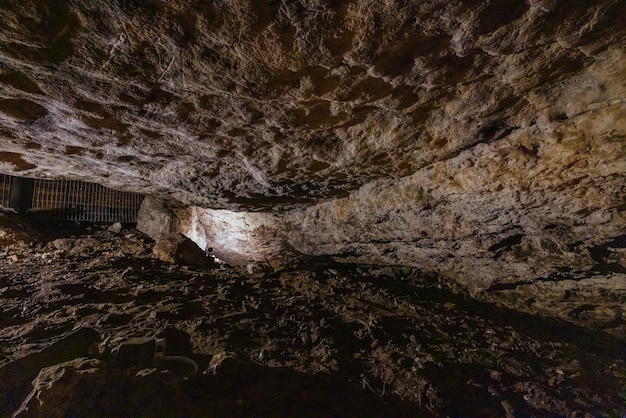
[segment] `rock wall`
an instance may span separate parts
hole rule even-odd
[[[287,220],[295,234],[292,243],[304,253],[345,255],[354,260],[367,260],[387,264],[413,265],[450,273],[479,288],[487,288],[497,282],[530,281],[540,277],[547,278],[557,271],[599,269],[602,262],[597,259],[599,248],[605,245],[619,247],[624,238],[626,219],[626,100],[626,85],[615,76],[626,68],[624,51],[615,50],[605,55],[598,63],[551,94],[550,100],[529,126],[516,129],[499,139],[475,145],[446,160],[440,160],[405,178],[372,182],[347,197],[289,213]],[[624,270],[624,252],[616,254],[615,270]],[[605,90],[598,90],[598,84],[607,86]]]
[[[237,265],[271,262],[282,258],[288,247],[285,246],[284,229],[279,222],[279,217],[268,213],[236,212],[225,210],[215,210],[183,205],[179,202],[169,199],[165,200],[147,196],[141,206],[138,216],[138,229],[159,242],[174,241],[171,235],[182,234],[196,243],[200,249],[214,255],[226,263]]]
[[[621,318],[621,301],[626,293],[626,180],[626,165],[624,141],[626,107],[622,101],[616,100],[566,120],[543,120],[533,126],[517,130],[499,140],[473,147],[446,161],[440,161],[400,180],[372,182],[350,196],[289,213],[285,218],[290,232],[290,242],[301,252],[312,255],[333,255],[340,261],[411,266],[439,273],[459,283],[474,296],[502,302],[520,309],[577,319],[584,304],[587,317],[606,322]]]

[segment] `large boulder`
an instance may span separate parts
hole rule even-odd
[[[13,416],[17,418],[130,416],[165,417],[194,416],[194,405],[189,400],[179,382],[170,374],[158,372],[154,369],[148,369],[138,372],[134,369],[121,370],[111,366],[103,361],[90,358],[78,358],[63,363],[43,368],[33,382],[33,389]]]
[[[183,235],[178,233],[172,233],[167,235],[162,236],[157,240],[153,249],[153,253],[155,257],[163,261],[185,266],[206,267],[213,265],[213,259],[206,254],[203,250],[199,248],[197,244]]]
[[[106,364],[100,360],[85,358],[79,358],[63,363],[43,368],[33,382],[33,389],[13,416],[22,418],[31,417],[47,417],[51,416],[64,417],[73,416],[78,417],[93,416],[98,412],[95,408],[94,402],[107,388],[107,373]]]

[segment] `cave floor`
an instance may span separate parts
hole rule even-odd
[[[65,394],[62,402],[43,394],[40,410],[57,413],[62,405],[66,416],[340,416],[429,416],[433,415],[496,416],[622,416],[626,414],[626,345],[623,339],[551,318],[543,318],[486,304],[452,292],[436,278],[410,269],[332,264],[319,260],[280,270],[258,268],[252,274],[243,268],[224,266],[210,270],[173,266],[151,258],[152,241],[133,229],[124,229],[118,234],[96,226],[64,237],[39,237],[39,241],[28,244],[24,237],[6,245],[0,268],[0,375],[19,359],[26,362],[44,348],[63,343],[63,338],[79,327],[90,328],[102,335],[98,351],[84,354],[108,363],[108,380],[87,398]],[[110,349],[131,338],[166,336],[168,355],[185,355],[198,363],[198,374],[181,381],[174,372],[130,368],[112,373]],[[0,383],[0,417],[17,410],[30,391],[40,366],[67,362],[70,350],[45,354],[36,367],[22,367],[23,374]],[[32,409],[18,416],[35,416]],[[89,380],[81,380],[81,389],[89,385]],[[61,380],[56,385],[72,386]]]

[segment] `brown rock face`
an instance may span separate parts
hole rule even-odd
[[[162,417],[171,416],[190,416],[195,415],[181,387],[174,379],[161,376],[153,370],[147,370],[134,376],[109,366],[102,360],[86,358],[78,358],[67,362],[43,368],[33,382],[33,389],[21,406],[12,416],[22,418],[58,416],[121,416],[125,415]]]
[[[94,409],[91,403],[94,398],[106,388],[106,371],[104,362],[95,359],[80,358],[42,369],[33,383],[33,390],[29,395],[20,408],[13,416],[20,417],[42,417],[52,415],[66,415],[70,414],[85,415]],[[82,398],[90,401],[83,401],[83,405],[75,406]]]
[[[622,293],[625,273],[626,139],[626,4],[622,1],[478,1],[383,2],[362,0],[226,1],[221,2],[136,0],[101,1],[5,1],[0,7],[0,110],[1,170],[31,176],[78,178],[122,189],[177,199],[190,207],[174,231],[181,231],[203,247],[210,245],[238,262],[261,261],[288,248],[312,255],[332,255],[353,261],[416,266],[450,275],[477,294],[521,289],[529,283],[561,294],[584,279],[593,292],[604,287]]]

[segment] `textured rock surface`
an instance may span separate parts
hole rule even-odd
[[[162,376],[153,369],[149,369],[134,376],[121,370],[110,367],[106,362],[96,359],[79,358],[42,369],[33,383],[33,389],[21,406],[12,416],[21,418],[34,417],[67,416],[152,416],[156,417],[187,416],[195,415],[190,403],[177,381],[169,376]]]
[[[283,237],[286,232],[280,223],[281,219],[279,216],[263,212],[234,212],[226,210],[216,210],[185,206],[176,201],[151,197],[146,197],[141,205],[138,216],[138,229],[157,241],[157,247],[174,247],[176,239],[171,239],[172,235],[183,234],[197,244],[199,248],[215,255],[220,259],[230,264],[240,265],[252,262],[263,262],[284,258],[286,251],[286,241]],[[165,257],[158,257],[165,261],[174,261]]]
[[[204,246],[212,244],[234,261],[259,260],[290,247],[309,255],[336,255],[339,259],[416,266],[444,273],[468,287],[476,296],[487,290],[506,299],[510,290],[533,293],[550,288],[550,299],[586,283],[600,298],[613,293],[619,307],[625,271],[626,75],[626,3],[618,0],[574,1],[449,1],[389,2],[351,0],[177,2],[151,0],[83,1],[7,1],[0,6],[0,158],[2,171],[34,176],[79,178],[117,188],[174,198],[188,205],[186,221],[171,227]],[[532,305],[531,298],[512,298],[517,304]]]
[[[219,2],[135,0],[103,2],[4,1],[1,12],[2,94],[0,105],[5,170],[26,174],[83,178],[138,191],[170,191],[183,200],[207,207],[280,207],[342,195],[373,179],[404,176],[476,144],[504,137],[517,129],[577,115],[595,107],[620,107],[623,99],[623,24],[626,7],[622,1],[571,2],[567,1],[475,1],[387,3],[374,1],[227,1]],[[608,69],[581,79],[577,74],[594,63]],[[563,98],[558,93],[562,88],[570,93]]]
[[[211,263],[211,259],[206,255],[204,251],[199,248],[196,243],[180,233],[176,233],[165,237],[156,243],[153,252],[156,258],[168,262],[186,266],[209,267]]]
[[[63,237],[67,248],[82,247],[85,240],[100,242],[80,252],[59,253],[53,240],[12,248],[20,261],[0,264],[0,396],[0,416],[12,416],[31,392],[27,416],[184,417],[309,417],[534,416],[624,416],[626,412],[626,340],[605,332],[624,336],[623,321],[611,325],[586,322],[584,327],[558,320],[499,307],[452,292],[437,276],[406,267],[348,265],[321,261],[298,267],[295,263],[278,271],[267,268],[250,273],[245,268],[221,266],[215,269],[177,268],[150,257],[153,242],[130,228],[117,235],[104,225]],[[164,358],[181,355],[194,360],[200,372],[184,381],[177,378],[189,372],[164,361],[169,372],[153,370],[155,338],[166,340]],[[84,356],[95,360],[69,360]]]
[[[401,180],[372,182],[346,198],[321,204],[287,216],[294,229],[302,228],[302,234],[292,242],[306,253],[349,255],[356,261],[374,257],[377,262],[415,265],[452,273],[477,287],[486,287],[500,280],[527,282],[537,278],[552,280],[557,270],[567,277],[567,271],[626,272],[623,234],[626,223],[626,149],[624,140],[626,105],[615,97],[626,96],[623,73],[626,63],[620,51],[591,66],[571,83],[553,91],[552,98],[558,104],[538,118],[535,124],[514,130],[505,137],[467,149],[452,158],[434,163]],[[600,74],[620,74],[621,83],[612,85],[607,79],[611,96],[603,106],[596,106],[560,121],[546,115],[550,112],[566,112],[572,97],[585,101],[584,80],[598,79]],[[625,283],[623,275],[615,278],[616,285],[622,289]]]
[[[21,417],[68,416],[86,416],[93,413],[93,399],[98,397],[106,388],[107,373],[105,363],[97,359],[79,358],[70,361],[42,369],[33,383],[33,389],[14,416]]]

